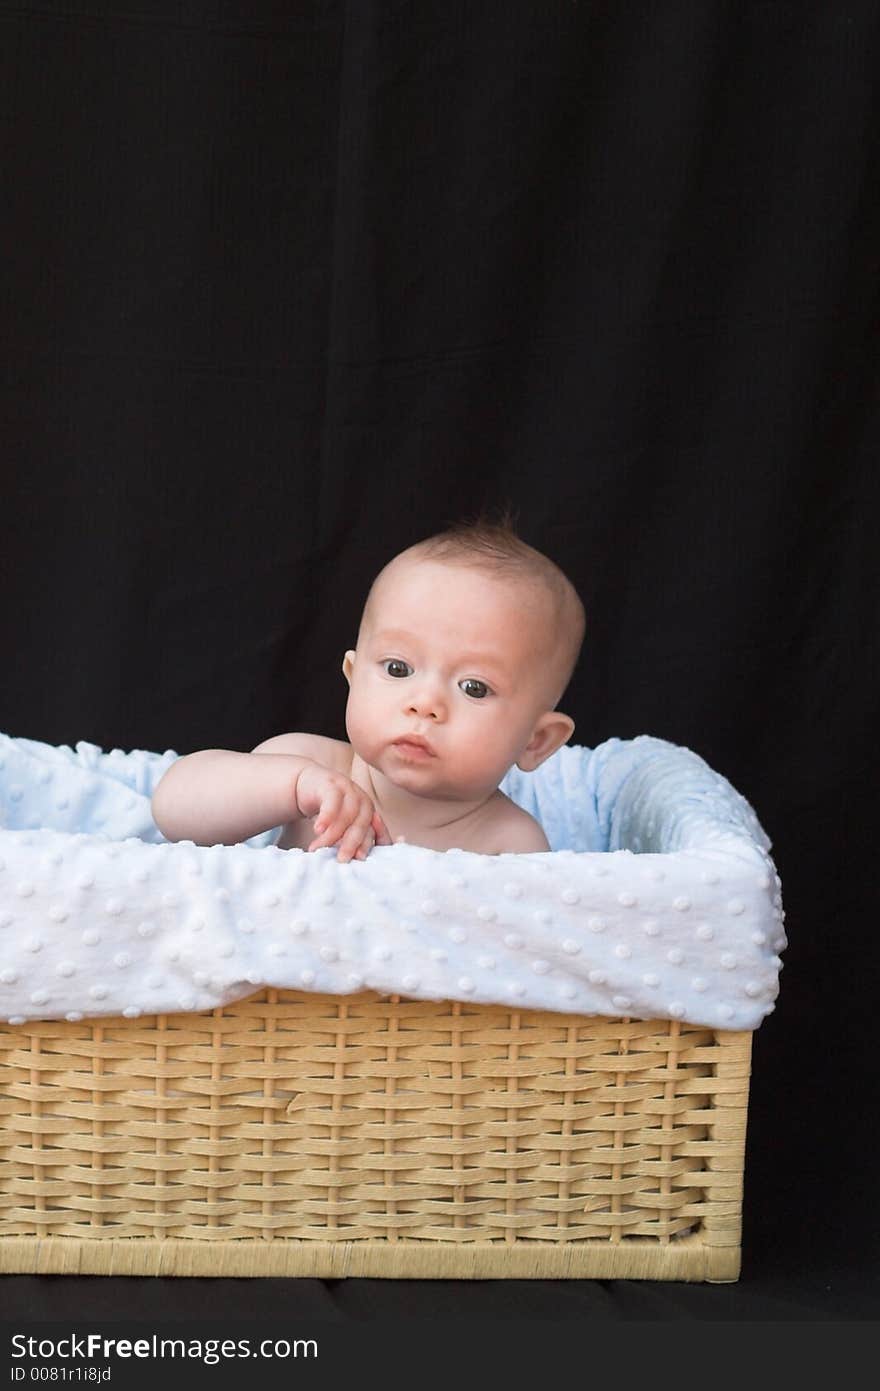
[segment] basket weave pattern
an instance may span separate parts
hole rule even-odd
[[[0,1026],[0,1269],[215,1275],[551,1276],[734,1279],[738,1273],[743,1163],[751,1036],[669,1021],[629,1021],[362,994],[344,997],[268,990],[211,1012]]]

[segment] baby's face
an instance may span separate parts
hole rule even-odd
[[[347,653],[343,668],[350,684],[345,726],[355,753],[394,783],[419,795],[445,799],[464,799],[489,794],[525,751],[548,702],[547,606],[543,596],[478,571],[446,563],[408,559],[395,562],[379,582],[360,632],[356,652]]]

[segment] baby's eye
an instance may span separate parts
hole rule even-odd
[[[413,674],[413,669],[406,662],[401,659],[388,659],[382,663],[387,675],[400,678]]]
[[[466,694],[475,699],[483,699],[490,693],[489,688],[484,682],[474,678],[465,678],[459,683],[460,687]]]

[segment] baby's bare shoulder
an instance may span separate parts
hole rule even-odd
[[[512,853],[535,853],[549,851],[550,847],[546,836],[538,821],[499,790],[493,800],[487,838],[491,846],[487,853],[495,854]]]
[[[303,733],[288,733],[271,737],[255,747],[251,752],[255,754],[290,754],[312,759],[326,767],[350,776],[352,765],[353,751],[351,745],[344,741]]]

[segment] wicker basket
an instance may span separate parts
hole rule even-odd
[[[343,997],[270,990],[212,1012],[0,1026],[2,1145],[0,1152],[0,1270],[22,1272],[127,1275],[491,1278],[631,1278],[731,1281],[739,1274],[742,1186],[751,1035],[662,1020],[645,1022],[405,1000],[368,993]]]

